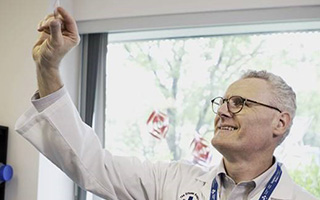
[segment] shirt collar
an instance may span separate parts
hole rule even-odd
[[[285,167],[280,163],[282,171],[282,177],[281,175],[280,181],[275,189],[272,194],[271,197],[282,200],[291,199],[293,194],[293,190],[294,184],[287,171]],[[275,160],[274,164],[266,171],[262,174],[253,180],[256,184],[256,188],[251,192],[257,193],[253,196],[260,195],[261,191],[261,189],[265,187],[269,180],[272,176],[276,169],[278,162],[276,158],[274,158]],[[221,174],[227,175],[224,167],[223,158],[220,163],[216,166],[210,169],[209,174],[207,173],[203,174],[196,179],[205,183],[205,185],[209,185],[211,184],[213,179],[217,177]]]

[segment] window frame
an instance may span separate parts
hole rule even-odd
[[[233,10],[187,13],[145,16],[114,18],[83,21],[77,21],[78,28],[80,34],[104,32],[109,32],[109,42],[141,40],[163,38],[190,37],[195,36],[205,36],[253,33],[286,31],[309,30],[315,30],[320,28],[320,5],[302,6],[275,8]]]

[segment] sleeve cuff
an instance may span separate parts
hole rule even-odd
[[[40,98],[38,90],[33,96],[32,95],[31,101],[34,106],[38,112],[42,112],[43,111],[54,103],[66,94],[67,94],[67,92],[65,88],[65,86],[63,86],[63,87],[56,91],[57,92],[52,93],[49,95],[42,98]]]

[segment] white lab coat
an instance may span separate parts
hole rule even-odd
[[[68,94],[66,94],[52,105],[40,113],[33,107],[31,108],[18,119],[16,126],[16,130],[36,147],[41,152],[71,178],[75,182],[83,188],[106,199],[119,200],[209,200],[212,180],[217,174],[217,167],[207,171],[195,166],[180,162],[165,163],[161,162],[154,163],[146,162],[141,162],[137,159],[132,157],[123,157],[113,156],[107,151],[102,148],[100,143],[93,130],[84,123],[82,121]],[[293,182],[284,167],[282,167],[283,174],[278,185],[272,194],[271,199],[284,200],[316,200]],[[253,200],[258,200],[262,192],[251,198]]]

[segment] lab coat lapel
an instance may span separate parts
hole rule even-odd
[[[278,200],[285,200],[292,199],[293,197],[294,183],[290,176],[289,175],[285,167],[282,164],[281,170],[282,168],[282,175],[279,182],[277,186],[271,195],[271,199]]]
[[[291,200],[293,195],[294,184],[287,171],[285,167],[282,164],[281,168],[282,170],[282,174],[280,180],[278,184],[272,193],[270,197],[270,200]],[[262,192],[259,192],[258,194],[254,196],[251,200],[259,200],[260,197]],[[264,191],[264,188],[263,189]]]
[[[213,178],[212,176],[209,180],[208,177],[205,178],[207,179],[198,179],[198,180],[203,182],[203,185],[201,189],[200,190],[200,194],[201,200],[209,200],[210,198],[211,183],[213,179]],[[210,175],[212,175],[211,172]]]
[[[217,166],[214,167],[207,173],[198,177],[197,180],[202,182],[203,184],[202,189],[201,187],[200,192],[201,200],[210,200],[211,186],[214,179],[215,178],[217,178],[218,183],[220,186],[220,180],[218,176],[218,174],[223,173],[225,173],[223,162],[222,160],[221,163]]]

